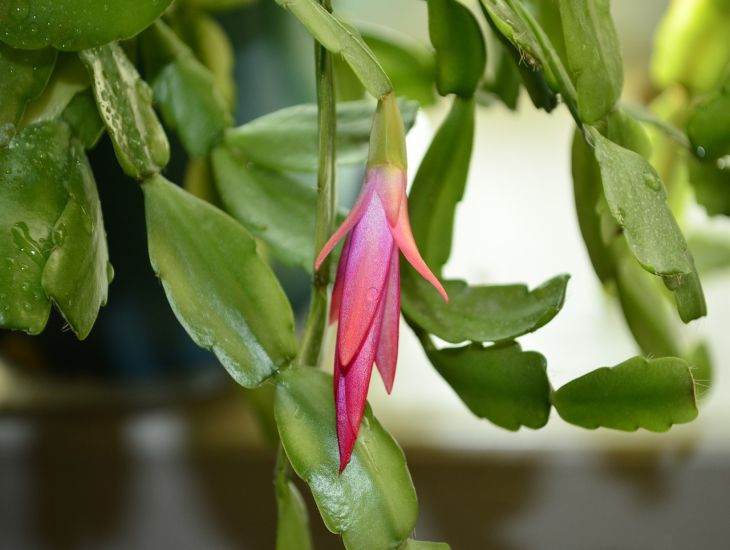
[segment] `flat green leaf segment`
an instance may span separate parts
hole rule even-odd
[[[175,129],[186,151],[192,156],[203,156],[209,153],[211,148],[220,141],[224,130],[232,125],[233,119],[227,102],[223,94],[218,88],[213,74],[196,58],[188,47],[163,23],[158,21],[142,34],[141,41],[147,72],[153,91],[155,100],[161,111],[163,119],[168,126]]]
[[[268,266],[257,256],[255,241],[243,227],[223,212],[193,196],[158,175],[143,183],[150,261],[155,272],[161,280],[169,302],[178,320],[197,344],[213,351],[232,377],[244,387],[255,387],[293,359],[298,346],[293,331],[293,315],[285,294]]]
[[[553,404],[564,421],[589,429],[604,427],[627,431],[634,431],[641,428],[657,432],[667,431],[673,424],[691,422],[698,414],[695,398],[694,382],[688,364],[681,359],[668,357],[649,360],[642,357],[634,357],[614,367],[604,367],[589,373],[565,385],[553,394]]]
[[[256,163],[275,170],[310,172],[316,172],[318,168],[318,134],[317,107],[313,104],[304,104],[287,108],[265,115],[239,127],[228,131],[225,137],[226,146]],[[337,137],[336,141],[337,161],[339,165],[352,165],[364,162],[367,156],[375,106],[370,100],[337,103]],[[416,101],[398,101],[406,129],[410,128],[413,124],[418,107]]]
[[[695,159],[688,159],[689,169],[689,179],[694,191],[695,198],[699,204],[703,206],[708,214],[712,216],[721,214],[730,217],[730,166],[722,169],[714,162],[702,162]]]
[[[94,147],[103,133],[105,128],[104,124],[98,113],[93,95],[89,90],[76,94],[68,104],[61,114],[61,118],[70,128],[73,134],[82,144],[86,149],[90,149]]]
[[[181,3],[184,5],[202,9],[213,12],[221,12],[235,9],[243,7],[253,3],[256,0],[181,0]]]
[[[536,330],[549,322],[562,309],[569,275],[559,275],[530,291],[525,285],[470,286],[463,281],[453,280],[442,281],[450,300],[446,304],[438,293],[425,281],[405,269],[403,269],[402,307],[405,314],[427,332],[451,343],[458,343],[466,341],[483,342],[497,342],[506,341]]]
[[[409,210],[414,237],[420,248],[424,259],[434,273],[439,274],[450,255],[456,205],[462,200],[466,185],[473,144],[475,116],[475,105],[473,100],[455,97],[449,114],[436,133],[427,152],[418,168],[409,197]]]
[[[412,539],[408,539],[404,545],[402,546],[400,550],[450,550],[450,547],[447,543],[420,541]]]
[[[481,30],[471,11],[456,0],[428,0],[429,35],[436,52],[436,86],[441,95],[455,94],[464,98],[472,97],[484,73],[486,62],[486,49]]]
[[[559,0],[559,6],[569,74],[576,88],[578,112],[582,122],[591,123],[600,119],[611,111],[619,99],[623,85],[623,67],[618,39],[611,16],[609,0]]]
[[[0,43],[0,96],[2,100],[0,104],[0,144],[4,140],[4,136],[8,134],[9,125],[15,125],[19,122],[28,102],[41,94],[47,83],[55,64],[57,52],[49,48],[34,51],[22,50],[17,50]]]
[[[152,93],[149,87],[140,77],[136,69],[118,44],[113,43],[82,51],[79,54],[93,81],[93,87],[98,108],[108,130],[119,162],[126,174],[138,180],[158,173],[169,161],[169,145],[165,134],[152,107]]]
[[[280,477],[276,481],[276,491],[278,515],[276,541],[276,550],[311,550],[313,547],[308,526],[308,514],[305,502],[293,482]]]
[[[97,46],[113,41],[132,37],[157,19],[170,4],[170,0],[16,0],[12,2],[0,2],[0,39],[11,46],[24,49],[36,49],[51,45],[57,49],[74,51]]]
[[[712,161],[724,156],[730,155],[730,133],[728,129],[730,125],[730,76],[722,88],[706,96],[696,105],[691,110],[687,124],[687,133],[696,155],[701,159],[707,161]]]
[[[364,86],[375,98],[382,98],[393,90],[392,84],[376,58],[357,31],[351,27],[344,24],[330,13],[315,0],[276,0],[282,7],[290,11],[304,26],[307,30],[321,45],[332,53],[341,55]]]
[[[335,427],[335,411],[331,376],[312,368],[294,367],[280,374],[277,379],[275,414],[283,446],[296,473],[309,485],[325,524],[333,532],[341,534],[347,549],[397,548],[411,533],[415,525],[418,509],[415,491],[408,471],[403,453],[395,441],[376,419],[368,406],[365,412],[350,463],[340,476],[338,448]]]
[[[546,360],[541,354],[534,352],[523,352],[517,342],[502,346],[483,347],[479,344],[469,345],[464,347],[426,350],[429,358],[437,370],[474,414],[508,430],[517,430],[523,426],[535,429],[543,427],[548,421],[551,405],[551,389],[546,370]]]
[[[109,262],[103,221],[94,179],[80,143],[74,140],[67,125],[59,122],[46,122],[25,128],[4,148],[0,149],[0,164],[4,167],[0,180],[0,258],[0,326],[38,334],[45,327],[53,300],[79,339],[85,338],[91,329],[101,306],[106,303],[108,286],[113,274]]]
[[[621,228],[632,253],[645,269],[662,277],[667,287],[674,292],[680,317],[686,322],[706,314],[706,306],[703,293],[691,254],[668,205],[666,191],[661,180],[651,165],[639,154],[624,148],[604,137],[595,128],[589,128],[588,132],[594,144],[595,154],[600,170],[604,193],[610,212]]]

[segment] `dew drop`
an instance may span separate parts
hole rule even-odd
[[[643,176],[643,181],[645,185],[654,191],[659,191],[661,187],[661,183],[658,177],[654,174],[650,172],[646,172]]]
[[[706,151],[704,147],[700,146],[699,145],[696,149],[696,153],[699,158],[705,158],[706,155]]]

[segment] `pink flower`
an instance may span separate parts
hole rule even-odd
[[[344,235],[349,232],[345,240],[339,262],[331,303],[330,322],[339,321],[337,335],[334,368],[334,385],[341,473],[349,461],[363,415],[373,364],[376,363],[388,393],[392,388],[396,367],[399,331],[400,299],[399,249],[411,265],[447,299],[444,289],[422,259],[413,237],[408,216],[405,169],[389,163],[374,164],[369,164],[364,183],[357,200],[349,215],[321,250],[315,264],[316,270]],[[371,162],[373,147],[371,142]]]

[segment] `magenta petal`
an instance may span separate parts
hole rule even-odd
[[[391,257],[390,269],[387,277],[388,281],[384,298],[382,322],[375,360],[387,392],[390,393],[392,389],[395,375],[398,351],[400,306],[400,276],[398,256],[398,249],[394,247]]]
[[[340,307],[345,276],[345,271],[349,254],[351,235],[348,235],[344,242],[338,264],[337,272],[330,305],[329,322],[331,324],[337,320]]]
[[[446,292],[440,282],[430,270],[421,256],[414,239],[410,225],[407,207],[407,201],[404,190],[404,195],[401,203],[399,217],[397,225],[392,228],[392,235],[396,242],[398,247],[411,265],[428,281],[436,288],[448,303],[448,297]]]
[[[352,430],[347,411],[347,405],[345,381],[340,368],[339,363],[335,358],[334,381],[334,386],[336,409],[336,425],[340,463],[339,472],[341,473],[349,462],[356,439],[356,433]]]
[[[362,345],[370,329],[385,289],[386,278],[394,245],[392,236],[380,201],[372,199],[365,212],[352,231],[347,262],[343,277],[344,281],[340,305],[337,343],[340,362],[346,371]]]
[[[372,186],[366,180],[355,203],[344,221],[325,244],[315,260],[315,271],[317,271],[324,260],[344,235],[353,228],[364,214],[371,199],[373,192]]]

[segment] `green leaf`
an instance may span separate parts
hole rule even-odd
[[[97,46],[113,41],[132,37],[158,18],[170,4],[172,0],[106,0],[102,2],[98,0],[16,0],[12,2],[4,2],[0,4],[0,34],[2,41],[14,47],[25,49],[36,49],[51,45],[57,49],[74,51]]]
[[[86,149],[90,149],[94,147],[102,135],[105,129],[104,124],[97,110],[93,95],[89,90],[76,94],[61,114],[61,120],[67,123],[71,129],[73,134],[82,144]]]
[[[408,539],[405,544],[398,550],[450,550],[450,546],[446,543],[420,541],[412,539]]]
[[[583,122],[592,123],[600,119],[611,111],[621,95],[623,84],[623,67],[618,39],[611,16],[609,0],[559,0],[559,6],[569,72],[576,89],[578,113]]]
[[[168,299],[178,320],[197,344],[213,351],[232,377],[244,387],[255,387],[292,360],[296,353],[297,345],[293,329],[293,315],[285,294],[268,266],[258,257],[254,240],[243,227],[221,211],[188,193],[158,175],[143,183],[150,259],[155,272],[161,280]]]
[[[695,396],[694,382],[688,365],[684,360],[673,357],[650,359],[634,357],[614,367],[602,367],[568,383],[554,393],[552,402],[560,415],[566,422],[590,429],[605,427],[627,431],[634,431],[641,428],[657,432],[667,431],[673,424],[684,423],[694,420],[698,414]]]
[[[470,10],[455,0],[428,0],[429,35],[436,52],[436,85],[441,95],[455,94],[464,98],[471,98],[484,73],[486,62],[486,48],[480,27]]]
[[[468,286],[464,281],[452,280],[442,281],[450,300],[447,304],[430,284],[404,268],[402,290],[402,306],[404,314],[429,333],[449,342],[458,343],[466,341],[483,342],[503,342],[536,330],[550,321],[560,310],[564,302],[568,275],[559,275],[530,291],[525,285]]]
[[[232,125],[233,119],[223,94],[217,89],[215,80],[211,72],[196,59],[188,47],[163,23],[158,21],[142,34],[141,44],[155,99],[162,113],[163,119],[168,126],[175,129],[184,147],[190,155],[199,156],[207,155],[212,147],[221,141],[224,130]]]
[[[394,88],[399,96],[413,99],[423,106],[430,105],[435,102],[434,83],[435,62],[433,53],[417,42],[406,36],[378,27],[368,26],[360,29],[365,42],[375,55],[393,84]]]
[[[26,127],[4,148],[0,149],[0,163],[4,168],[0,180],[0,272],[0,326],[36,334],[42,331],[50,313],[52,298],[80,339],[88,334],[101,306],[106,302],[108,283],[111,277],[102,218],[93,177],[80,145],[72,139],[68,127],[61,122],[50,121]]]
[[[228,131],[225,136],[225,144],[233,151],[260,165],[276,170],[317,172],[318,168],[318,132],[317,107],[313,104],[305,104],[283,109],[263,116],[239,127]],[[341,165],[359,164],[367,158],[370,134],[375,106],[371,101],[362,101],[342,103],[337,104],[337,162]],[[414,121],[418,103],[411,101],[400,101],[399,103],[406,128],[410,128]]]
[[[57,58],[54,70],[42,94],[32,101],[28,103],[19,126],[24,127],[38,122],[57,119],[74,97],[80,92],[89,88],[90,82],[87,74],[77,55],[60,53]]]
[[[49,48],[34,51],[22,50],[17,50],[0,43],[0,75],[4,75],[0,81],[0,96],[2,100],[0,104],[0,130],[8,124],[15,125],[19,122],[28,102],[40,95],[46,85],[55,65],[57,52]]]
[[[494,67],[494,76],[489,76],[482,82],[481,86],[476,92],[476,100],[481,103],[489,102],[488,95],[485,102],[484,93],[496,96],[510,110],[516,110],[519,98],[521,74],[518,68],[519,60],[512,59],[511,50],[515,48],[510,44],[505,44],[500,40],[490,43],[490,57],[493,61]]]
[[[730,25],[730,3],[725,0],[673,0],[658,28],[655,37],[651,68],[652,77],[659,87],[664,88],[678,82],[694,92],[712,90],[725,75],[730,58],[730,42],[727,38],[727,30]]]
[[[595,153],[600,169],[604,192],[611,213],[622,229],[632,254],[646,270],[662,277],[667,287],[674,292],[680,317],[686,322],[706,314],[706,305],[693,260],[683,236],[670,210],[664,185],[654,169],[642,156],[610,141],[593,128],[589,128],[588,132],[594,143]]]
[[[450,255],[456,205],[462,198],[466,186],[474,136],[475,110],[474,101],[470,99],[466,100],[456,96],[454,100],[449,114],[435,135],[417,171],[409,197],[409,210],[414,237],[422,252],[424,260],[435,273],[439,274]]]
[[[713,231],[706,230],[702,231],[694,231],[688,235],[688,244],[696,261],[698,271],[704,276],[714,272],[730,268],[730,233],[723,231]]]
[[[548,421],[551,405],[551,389],[546,370],[546,359],[537,352],[523,352],[517,342],[502,346],[483,347],[478,344],[455,348],[425,350],[432,364],[474,414],[506,429],[515,431],[524,426],[534,429],[542,428]]]
[[[228,147],[222,146],[213,150],[212,158],[216,185],[226,211],[243,224],[253,235],[266,243],[277,258],[290,265],[297,265],[311,273],[314,261],[314,249],[316,193],[314,189],[287,175],[255,164]]]
[[[710,216],[721,215],[730,216],[730,167],[721,170],[715,162],[704,163],[690,157],[687,161],[689,172],[689,180],[694,190],[695,198],[699,204],[703,206]]]
[[[687,123],[687,133],[695,154],[703,160],[714,160],[730,154],[730,108],[730,79],[729,77],[723,89],[718,92],[711,94],[693,107],[690,112]]]
[[[217,207],[221,208],[222,202],[214,180],[212,164],[210,157],[193,157],[188,160],[183,178],[183,183],[182,187],[191,194]]]
[[[111,137],[118,161],[126,174],[138,180],[158,173],[169,161],[169,145],[165,134],[152,108],[152,93],[149,87],[141,78],[121,47],[114,42],[103,46],[82,51],[79,55],[93,80],[93,87],[99,112],[103,119]]]
[[[238,9],[253,4],[256,0],[180,0],[181,5],[199,8],[207,11],[216,12],[221,12]]]
[[[93,175],[81,143],[72,139],[68,156],[67,176],[63,182],[68,194],[68,200],[52,231],[53,248],[47,260],[42,276],[42,285],[46,294],[51,298],[78,337],[83,340],[90,332],[97,317],[100,307],[106,304],[109,286],[114,274],[109,258],[100,202]]]
[[[290,11],[305,27],[310,34],[325,48],[334,54],[340,54],[348,64],[368,91],[377,99],[382,98],[393,90],[391,82],[376,58],[355,29],[344,24],[314,0],[276,0],[282,7]]]
[[[305,502],[293,482],[277,478],[276,485],[276,490],[278,514],[276,545],[276,550],[311,550],[313,547],[308,526],[308,515]]]
[[[309,486],[327,528],[341,535],[347,549],[396,548],[414,529],[418,511],[416,495],[403,453],[395,441],[376,419],[368,406],[365,411],[351,460],[343,472],[339,474],[339,458],[335,422],[335,409],[331,376],[313,368],[294,367],[280,374],[277,379],[275,414],[283,446],[295,471]]]

